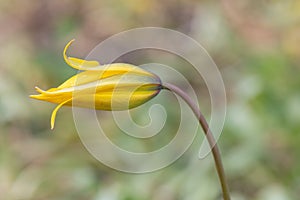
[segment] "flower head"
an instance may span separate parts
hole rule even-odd
[[[97,61],[89,61],[67,56],[66,52],[68,48],[74,40],[71,40],[66,46],[63,52],[64,59],[67,64],[76,69],[83,71],[73,76],[56,88],[52,88],[45,91],[37,87],[34,88],[41,94],[35,95],[30,95],[30,97],[36,99],[58,104],[58,106],[53,110],[51,118],[51,128],[53,130],[56,114],[60,107],[65,106],[74,106],[88,108],[92,108],[100,110],[127,110],[138,106],[148,101],[158,94],[162,88],[162,86],[160,78],[154,74],[131,64],[120,63],[116,63],[104,65],[100,65]]]

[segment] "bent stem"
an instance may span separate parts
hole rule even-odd
[[[199,121],[200,124],[204,132],[207,139],[212,150],[213,157],[215,162],[215,165],[221,185],[223,194],[223,199],[226,200],[230,200],[229,188],[228,187],[223,166],[219,149],[212,133],[206,120],[203,115],[200,111],[197,106],[193,101],[186,93],[176,86],[169,83],[164,83],[163,88],[171,91],[178,95],[188,104]]]

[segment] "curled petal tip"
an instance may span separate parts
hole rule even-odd
[[[73,99],[69,99],[65,101],[58,105],[53,111],[51,115],[51,121],[50,122],[51,126],[51,130],[53,130],[54,129],[55,121],[57,113],[57,112],[63,105],[72,100]]]
[[[75,38],[74,38],[70,40],[67,45],[71,45],[75,40]]]
[[[99,62],[95,61],[89,61],[77,58],[71,57],[70,57],[67,55],[67,51],[70,46],[75,40],[76,39],[72,39],[72,40],[68,42],[63,51],[63,57],[66,63],[73,68],[79,70],[87,70],[91,68],[89,67],[96,67],[100,65]]]
[[[67,57],[66,52],[69,47],[75,40],[76,39],[73,39],[69,41],[65,47],[63,51],[63,56],[66,62],[68,63],[67,61],[68,59],[68,55]]]
[[[35,86],[36,91],[40,93],[44,93],[45,91],[41,89],[37,86]]]

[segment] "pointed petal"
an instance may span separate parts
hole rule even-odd
[[[51,130],[55,129],[54,128],[56,116],[58,110],[65,104],[70,101],[72,100],[70,99],[68,100],[67,100],[58,105],[53,111],[51,117]]]
[[[45,91],[41,89],[37,86],[35,86],[36,91],[40,93],[46,92]]]
[[[40,100],[44,99],[41,97],[43,96],[39,94],[37,95],[29,95],[29,97],[35,99]]]
[[[78,70],[87,70],[92,67],[100,66],[99,62],[95,61],[89,61],[77,58],[72,57],[68,57],[66,54],[66,52],[69,47],[75,40],[76,39],[72,39],[65,47],[63,53],[63,55],[65,62],[73,68],[77,69]]]

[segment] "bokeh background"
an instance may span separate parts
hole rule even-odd
[[[220,188],[211,155],[199,161],[196,154],[203,137],[199,136],[188,151],[180,159],[170,166],[157,172],[139,175],[122,173],[104,166],[89,154],[80,141],[75,128],[70,107],[59,110],[55,131],[50,130],[49,119],[54,105],[29,99],[27,95],[35,93],[33,86],[38,85],[44,89],[56,86],[77,72],[65,64],[62,58],[62,48],[71,39],[76,37],[76,42],[70,51],[72,55],[83,58],[100,42],[112,35],[135,27],[154,26],[169,28],[180,31],[194,38],[205,47],[221,71],[226,87],[228,111],[224,130],[219,142],[233,199],[276,200],[299,199],[300,193],[300,104],[300,2],[296,0],[266,0],[262,1],[238,0],[205,1],[187,0],[128,0],[124,1],[80,0],[0,0],[0,178],[0,199],[23,200],[61,199],[122,200],[204,200],[220,199]],[[201,107],[209,107],[209,95],[204,92],[199,102]],[[173,136],[166,136],[163,140],[151,141],[153,145],[159,146]],[[206,91],[205,83],[194,81],[193,86]],[[129,139],[117,138],[125,146],[131,144]],[[172,116],[167,126],[172,133]],[[135,113],[137,120],[144,113]],[[111,128],[113,134],[121,130]],[[138,62],[144,61],[141,54]],[[130,61],[134,64],[134,54]],[[164,100],[171,105],[173,101]],[[111,120],[106,120],[108,127]]]

